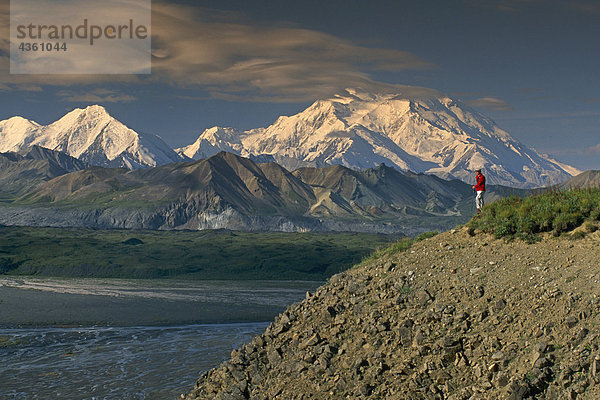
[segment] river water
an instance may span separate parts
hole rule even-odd
[[[65,279],[18,277],[0,277],[0,399],[175,399],[181,393],[188,392],[201,372],[216,366],[229,356],[230,352],[263,331],[270,320],[289,305],[304,298],[306,291],[314,291],[321,283],[280,281],[200,281],[88,279]]]

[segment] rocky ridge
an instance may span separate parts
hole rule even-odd
[[[578,240],[545,237],[540,243],[508,242],[462,228],[416,243],[406,252],[387,252],[339,275],[276,318],[266,331],[232,353],[230,360],[202,375],[191,392],[180,398],[191,399],[305,399],[596,399],[600,398],[600,300],[599,231]]]

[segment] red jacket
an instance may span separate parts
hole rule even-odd
[[[476,182],[475,189],[477,191],[485,191],[485,178],[483,174],[480,173],[476,175],[477,184]]]

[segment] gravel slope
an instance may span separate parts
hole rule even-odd
[[[463,227],[414,244],[410,250],[371,260],[332,278],[330,282],[276,318],[264,333],[233,353],[231,359],[212,371],[204,373],[186,399],[486,399],[600,399],[600,287],[600,231],[577,240],[546,237],[539,243],[507,242],[479,233],[471,234]]]

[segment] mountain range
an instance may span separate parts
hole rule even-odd
[[[436,175],[446,179],[470,180],[475,169],[482,168],[490,183],[518,187],[541,187],[561,182],[581,172],[537,152],[514,139],[491,120],[460,102],[438,93],[417,97],[395,92],[380,91],[376,93],[348,88],[345,93],[315,102],[305,110],[293,116],[281,116],[271,126],[241,132],[231,128],[215,127],[205,130],[193,144],[176,150],[181,154],[194,159],[206,158],[220,151],[227,151],[248,157],[261,155],[292,169],[298,168],[300,162],[314,166],[340,164],[353,169],[373,168],[382,163],[402,170]]]
[[[132,169],[152,167],[180,161],[204,159],[223,151],[243,156],[260,163],[275,162],[291,171],[301,167],[322,167],[328,165],[340,165],[357,170],[374,168],[382,164],[404,171],[431,174],[447,179],[471,180],[475,168],[483,168],[489,183],[524,188],[539,187],[560,183],[581,171],[540,154],[514,139],[491,120],[460,102],[436,92],[423,96],[410,95],[397,88],[393,91],[349,89],[338,95],[315,102],[305,110],[293,116],[283,116],[267,127],[241,131],[226,127],[214,127],[204,130],[193,144],[173,150],[157,135],[138,133],[116,120],[102,107],[97,105],[74,110],[50,125],[43,125],[17,116],[0,122],[0,152],[24,151],[34,145],[62,152],[91,165]]]
[[[0,170],[0,180],[4,179],[5,171],[21,171],[22,181],[16,185],[30,190],[13,193],[12,199],[7,193],[0,206],[0,223],[7,225],[44,226],[79,226],[100,228],[171,229],[219,229],[294,231],[354,231],[409,234],[432,229],[445,229],[467,220],[472,212],[472,195],[470,186],[458,180],[447,181],[434,176],[404,172],[383,165],[360,171],[337,165],[321,167],[303,167],[291,172],[275,163],[258,163],[231,153],[220,152],[209,158],[142,169],[90,167],[54,176],[44,173],[50,164],[47,160],[40,160],[40,171],[36,173],[20,159],[10,160],[2,154],[10,168]],[[520,190],[491,186],[488,199],[512,192],[519,194]]]
[[[35,147],[26,153],[0,153],[0,182],[3,188],[0,194],[0,224],[10,225],[145,229],[225,229],[263,231],[351,231],[413,234],[429,230],[444,230],[465,222],[472,216],[474,210],[471,186],[459,180],[445,180],[432,175],[405,172],[383,165],[359,171],[339,165],[320,167],[301,167],[291,172],[274,162],[260,163],[231,153],[221,152],[204,159],[133,170],[90,166],[60,152]],[[561,184],[563,188],[596,185],[600,171],[589,171]],[[487,202],[509,195],[525,196],[527,190],[490,185],[486,195]]]

